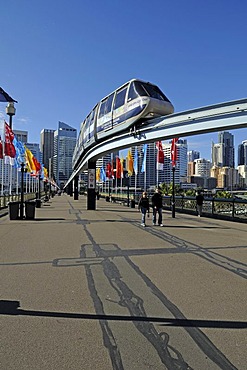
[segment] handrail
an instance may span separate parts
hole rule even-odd
[[[202,212],[204,217],[210,217],[222,219],[247,223],[247,200],[235,198],[222,198],[208,197],[204,199]],[[197,214],[196,207],[196,197],[188,196],[182,196],[175,196],[175,210],[180,213]],[[127,198],[127,194],[118,194],[112,193],[110,199],[107,194],[101,194],[101,197],[108,198],[107,200],[117,203],[128,205]],[[172,210],[172,196],[163,196],[163,210]],[[137,204],[139,199],[140,195],[129,194],[129,199]]]

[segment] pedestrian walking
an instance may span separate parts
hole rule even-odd
[[[158,225],[162,227],[164,226],[162,222],[162,212],[163,206],[162,195],[159,188],[158,187],[155,191],[155,192],[152,197],[153,218],[153,225],[156,225],[157,213],[158,215]]]
[[[138,210],[141,211],[142,216],[141,221],[141,226],[145,227],[146,225],[146,213],[149,218],[149,200],[147,194],[148,193],[144,191],[142,194],[141,198],[139,199],[138,206]]]
[[[202,215],[202,211],[204,198],[203,194],[200,193],[202,192],[197,192],[196,199],[196,204],[198,217],[201,217]]]

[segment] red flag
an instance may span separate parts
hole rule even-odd
[[[5,121],[5,141],[4,150],[5,158],[8,157],[8,159],[13,158],[15,158],[16,154],[16,152],[15,148],[13,144],[14,134],[13,132],[7,123]]]
[[[33,161],[36,168],[36,174],[38,174],[39,173],[41,169],[41,165],[40,164],[34,156],[33,157]]]
[[[156,143],[157,151],[158,149],[157,156],[157,170],[163,170],[164,162],[164,154],[163,150],[162,143],[163,142],[159,141]]]
[[[176,144],[178,140],[178,138],[174,138],[172,139],[171,150],[171,155],[172,167],[175,167],[176,166],[177,156],[177,146]]]
[[[113,169],[111,163],[108,163],[106,169],[106,177],[109,179],[111,179],[113,174]]]
[[[116,178],[121,178],[121,165],[119,157],[116,157]]]

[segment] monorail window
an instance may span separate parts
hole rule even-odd
[[[161,91],[157,86],[150,84],[143,84],[143,86],[148,93],[149,96],[156,99],[162,100],[169,101],[167,98]]]
[[[102,101],[101,104],[99,112],[99,117],[100,119],[103,115],[104,117],[105,112],[105,108],[106,102],[107,99],[106,99]]]
[[[125,99],[127,88],[126,86],[125,88],[119,91],[117,91],[115,100],[114,105],[114,110],[124,105],[125,103]]]
[[[107,99],[105,106],[105,114],[109,113],[112,109],[112,104],[114,96],[114,93],[110,95]]]
[[[139,84],[136,82],[132,82],[130,85],[128,95],[128,101],[130,101],[136,98],[141,95],[146,95],[146,92],[141,88],[140,84]],[[139,93],[138,88],[138,84],[141,91],[141,89],[142,89],[142,93],[143,94]]]

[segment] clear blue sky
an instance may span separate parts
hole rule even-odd
[[[62,121],[79,130],[80,123],[97,102],[103,97],[131,78],[140,78],[157,84],[172,101],[176,112],[247,97],[247,23],[246,19],[247,3],[243,0],[210,0],[206,1],[196,0],[158,0],[154,1],[146,0],[104,0],[45,0],[41,1],[21,0],[8,0],[0,4],[1,37],[0,50],[0,86],[19,102],[16,106],[16,115],[13,119],[13,128],[29,131],[29,142],[40,142],[40,132],[43,128],[57,129],[58,121]],[[200,150],[202,157],[210,159],[210,140],[217,142],[217,133],[187,138],[190,149]],[[247,129],[229,131],[235,135],[235,146],[247,137]],[[5,113],[5,104],[0,102],[0,117],[8,118]]]

